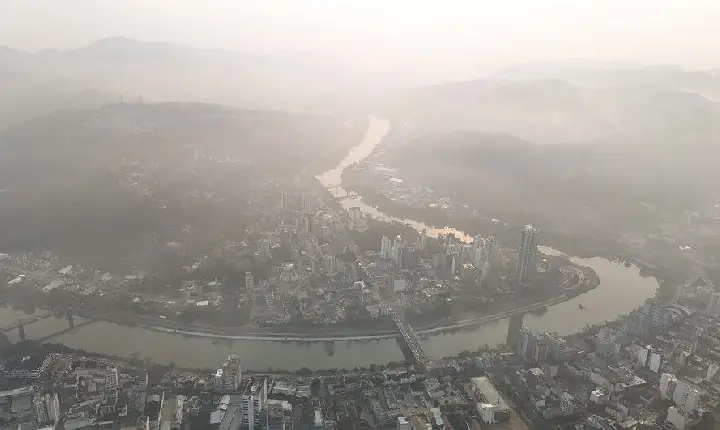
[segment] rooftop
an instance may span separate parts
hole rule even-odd
[[[496,389],[490,380],[486,377],[476,377],[471,379],[473,384],[480,392],[485,400],[486,404],[495,406],[502,410],[508,410],[510,409],[505,400]]]

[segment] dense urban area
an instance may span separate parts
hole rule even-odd
[[[111,37],[76,50],[29,53],[0,48],[0,100],[0,429],[293,430],[395,429],[400,430],[550,429],[569,430],[720,429],[720,246],[720,146],[720,71],[608,66],[558,73],[509,70],[487,79],[418,86],[404,81],[379,83],[333,67],[328,63],[316,70],[313,58],[284,60]]]
[[[269,180],[251,204],[260,215],[241,242],[224,243],[199,259],[186,259],[176,277],[155,282],[153,272],[112,273],[68,263],[52,252],[1,254],[5,306],[24,305],[47,309],[4,329],[19,333],[20,342],[12,347],[5,338],[8,357],[2,364],[2,427],[37,428],[252,428],[396,428],[400,429],[455,428],[701,428],[712,423],[720,388],[720,294],[705,276],[694,276],[678,287],[672,300],[662,302],[653,296],[632,313],[568,336],[532,331],[523,325],[525,315],[582,294],[602,282],[591,268],[575,265],[567,257],[546,255],[537,248],[541,231],[529,224],[519,229],[515,247],[501,247],[494,237],[444,230],[435,238],[406,224],[377,221],[356,207],[342,208],[353,195],[340,197],[337,189],[312,186],[312,178],[287,187]],[[68,320],[67,332],[102,319],[193,336],[253,335],[279,339],[387,335],[397,336],[406,361],[349,369],[244,369],[241,355],[231,355],[215,369],[180,369],[171,364],[157,364],[137,353],[112,358],[26,338],[25,327],[41,319],[60,315]],[[458,356],[435,358],[426,355],[417,330],[455,328],[510,317],[506,342],[498,346],[472,345]],[[190,235],[189,225],[166,247],[180,259],[184,258],[184,234]]]

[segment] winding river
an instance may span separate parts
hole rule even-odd
[[[178,366],[190,368],[209,368],[217,366],[229,353],[240,354],[246,367],[253,370],[315,368],[349,368],[402,360],[403,356],[396,339],[342,340],[313,342],[228,339],[199,337],[126,326],[105,322],[94,322],[67,333],[51,338],[52,342],[64,344],[74,348],[120,356],[129,356],[134,353],[149,357],[158,364],[173,362]],[[576,263],[594,268],[601,281],[598,287],[574,299],[549,307],[545,314],[537,316],[528,314],[523,317],[523,323],[534,330],[556,331],[562,335],[579,331],[587,324],[600,323],[632,310],[653,294],[659,285],[653,277],[641,277],[639,267],[627,266],[601,258],[569,258]],[[434,357],[453,355],[464,350],[474,350],[485,344],[492,346],[505,342],[510,322],[506,319],[478,326],[428,335],[422,341],[427,353]],[[338,197],[347,196],[346,191],[340,187],[342,171],[350,165],[367,157],[390,130],[389,120],[371,116],[368,129],[364,138],[335,168],[316,177]],[[415,220],[393,218],[364,203],[360,197],[351,197],[341,200],[344,208],[357,207],[376,219],[404,221],[419,230],[426,229],[431,236],[451,230],[446,228],[438,229]],[[31,339],[45,336],[68,326],[64,319],[49,318],[26,327],[27,337]],[[27,316],[23,312],[0,307],[0,326],[7,325]],[[561,254],[557,250],[541,246],[541,251],[548,254]],[[17,330],[7,334],[11,341],[19,340]]]

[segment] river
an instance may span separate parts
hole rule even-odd
[[[226,340],[169,333],[105,322],[94,322],[67,333],[52,338],[51,342],[95,352],[127,357],[134,353],[150,357],[154,362],[166,364],[172,362],[181,367],[196,368],[210,368],[219,365],[229,353],[241,355],[245,367],[253,370],[315,368],[348,368],[404,360],[396,339],[378,339],[357,341],[296,342],[252,340]],[[562,335],[579,331],[586,325],[612,320],[638,306],[656,291],[658,284],[654,278],[641,276],[639,268],[625,265],[600,258],[571,258],[572,262],[594,268],[601,281],[598,287],[574,299],[549,307],[545,315],[524,315],[523,323],[534,330],[556,331]],[[492,346],[505,342],[510,322],[506,319],[470,328],[430,335],[421,340],[429,356],[436,357],[454,355],[463,350],[474,350],[485,344]],[[317,176],[318,180],[327,187],[334,187],[341,183],[341,174],[346,167],[367,157],[390,130],[390,123],[383,118],[370,117],[369,128],[363,140],[334,169]],[[456,230],[445,228],[438,229],[418,221],[391,217],[364,203],[360,197],[340,200],[346,209],[355,206],[377,219],[401,221],[410,224],[419,230],[426,229],[429,235]],[[28,339],[43,337],[68,326],[64,319],[49,318],[25,327]],[[9,308],[0,308],[0,326],[8,325],[28,315]],[[539,247],[543,253],[558,255],[560,251],[546,247]],[[343,188],[332,189],[336,196],[348,195]],[[18,341],[18,331],[8,333],[9,340]]]

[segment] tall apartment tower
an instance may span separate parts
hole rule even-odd
[[[390,259],[392,255],[392,242],[387,236],[383,236],[381,240],[381,245],[380,258],[385,259]]]
[[[215,388],[224,391],[234,391],[239,388],[241,380],[241,361],[239,356],[235,355],[229,355],[221,367],[217,371],[215,377]]]
[[[258,254],[260,261],[265,262],[269,260],[271,256],[270,249],[270,244],[269,240],[265,239],[260,239],[258,242]]]
[[[716,317],[720,316],[720,292],[713,292],[707,306],[706,311],[709,315]]]
[[[405,240],[399,235],[397,235],[393,242],[391,250],[391,258],[394,262],[397,268],[403,267],[404,260],[404,256],[406,245]]]
[[[254,278],[252,272],[250,271],[246,271],[245,274],[245,284],[246,290],[249,294],[252,290],[254,282]]]
[[[529,279],[535,270],[535,256],[537,252],[537,230],[531,225],[526,225],[522,231],[517,264],[517,281],[519,287],[524,288],[528,286]]]
[[[286,190],[281,191],[280,208],[283,210],[288,210],[290,207],[290,196],[288,191]]]

